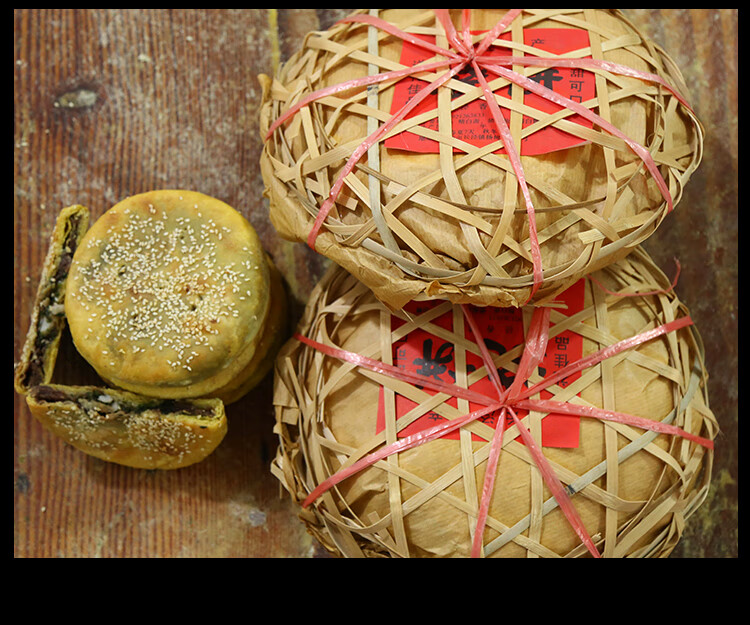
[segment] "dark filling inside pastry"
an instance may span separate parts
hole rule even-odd
[[[147,398],[136,400],[125,399],[121,396],[115,396],[102,389],[87,389],[79,393],[67,392],[61,388],[42,385],[34,387],[30,392],[31,397],[38,402],[49,403],[57,403],[72,402],[86,411],[93,411],[103,415],[133,415],[152,410],[162,414],[179,414],[191,417],[211,419],[215,414],[211,409],[188,401],[172,400],[154,400]]]
[[[22,382],[28,389],[44,382],[44,373],[45,355],[49,345],[60,337],[65,323],[65,318],[63,296],[65,282],[76,250],[81,219],[79,215],[71,218],[54,275],[50,277],[41,294],[34,346],[30,356],[28,366]]]

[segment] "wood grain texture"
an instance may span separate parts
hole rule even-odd
[[[188,188],[218,197],[239,209],[253,224],[288,283],[298,315],[327,263],[304,246],[281,241],[268,220],[258,162],[262,144],[256,120],[261,96],[256,74],[269,73],[296,50],[307,31],[327,27],[352,9],[14,9],[14,363],[22,347],[50,232],[60,209],[71,204],[86,204],[94,219],[124,197],[157,188]],[[138,472],[85,457],[46,433],[30,415],[22,398],[14,394],[14,557],[159,557],[296,558],[325,557],[302,527],[268,468],[276,448],[271,401],[271,378],[229,412],[230,434],[217,452],[203,464],[175,473]],[[737,176],[738,170],[737,9],[627,10],[628,15],[674,56],[693,92],[693,103],[707,130],[705,163],[688,187],[682,205],[646,247],[668,274],[677,256],[684,266],[678,293],[691,310],[705,340],[712,406],[723,429],[716,456],[715,484],[709,499],[688,527],[674,557],[736,557],[738,553],[737,352]],[[65,337],[55,381],[80,384],[97,380]]]

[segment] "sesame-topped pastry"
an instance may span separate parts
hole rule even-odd
[[[73,256],[89,225],[89,212],[87,208],[77,205],[66,208],[60,212],[50,242],[37,292],[29,328],[14,379],[15,391],[25,396],[33,386],[49,383],[52,377],[57,357],[61,337],[65,324],[64,304],[68,275]]]
[[[105,213],[84,238],[74,258],[70,274],[66,313],[73,340],[79,352],[107,382],[119,388],[151,397],[173,399],[220,397],[226,389],[235,390],[253,375],[258,366],[251,366],[266,331],[267,318],[272,307],[270,266],[257,233],[240,213],[221,201],[196,192],[171,190],[152,192],[128,198]],[[284,297],[283,289],[273,289],[274,297]]]
[[[47,429],[80,451],[105,461],[130,467],[151,470],[174,470],[184,468],[201,462],[214,452],[226,435],[228,426],[223,403],[217,399],[189,400],[158,400],[139,396],[131,393],[95,387],[69,387],[57,385],[40,385],[32,389],[26,397],[30,411]]]

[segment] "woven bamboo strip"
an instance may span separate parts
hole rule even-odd
[[[387,459],[329,491],[317,505],[300,513],[312,533],[333,553],[349,557],[465,557],[470,551],[492,427],[477,421],[464,429],[458,440],[439,440]],[[583,419],[579,450],[544,449],[546,457],[566,487],[605,557],[665,557],[674,549],[687,519],[705,498],[711,476],[713,452],[686,440],[643,431],[628,425]],[[274,401],[280,445],[272,472],[298,504],[322,481],[381,447],[425,414],[435,413],[450,421],[468,413],[467,403],[448,404],[451,397],[426,391],[409,383],[334,360],[294,340],[287,345],[277,363]],[[709,407],[700,336],[696,328],[687,328],[583,370],[581,377],[567,386],[550,386],[552,400],[615,410],[671,424],[713,440],[719,428]],[[488,374],[485,369],[466,370],[467,354],[478,354],[478,346],[464,336],[461,310],[447,301],[418,316],[390,312],[364,285],[334,265],[313,293],[298,332],[319,342],[390,363],[395,346],[418,327],[455,346],[456,384],[468,388]],[[536,466],[514,426],[507,431],[484,544],[486,557],[573,557],[586,555],[537,473]],[[594,281],[587,281],[584,311],[569,317],[560,310],[552,310],[551,339],[568,330],[583,336],[584,356],[689,314],[673,292],[631,298],[608,294]],[[667,289],[670,283],[640,247],[631,256],[593,275],[604,288],[620,295]],[[514,373],[523,345],[494,358],[496,366]],[[396,395],[410,398],[417,407],[397,420]],[[533,412],[525,421],[537,435],[547,414]],[[451,310],[456,325],[448,330],[435,322]],[[386,429],[377,432],[376,414],[382,400]],[[529,380],[532,385],[542,380],[537,371]]]
[[[455,111],[484,97],[482,89],[454,78],[439,90],[437,107],[403,121],[378,143],[351,174],[316,243],[316,249],[356,275],[388,306],[397,310],[410,300],[439,298],[480,305],[517,306],[526,303],[533,284],[529,222],[515,173],[506,155],[497,153],[502,141],[480,149],[454,137],[451,120]],[[525,104],[520,88],[509,98],[496,95],[497,104],[508,110],[515,143],[543,129],[554,128],[585,141],[585,145],[546,155],[521,158],[536,211],[545,280],[534,303],[544,303],[582,276],[622,258],[651,235],[667,217],[668,207],[643,164],[622,140],[601,129],[574,123],[570,109],[544,115]],[[391,118],[391,104],[399,81],[393,80],[367,89],[323,97],[306,107],[267,141],[261,161],[273,222],[283,237],[306,242],[322,204],[348,158],[373,130]],[[665,180],[675,204],[679,204],[685,186],[702,159],[703,129],[695,115],[660,85],[598,69],[590,69],[596,83],[596,97],[583,105],[648,149]],[[401,40],[377,29],[356,24],[338,24],[327,32],[311,33],[301,51],[272,79],[261,76],[265,91],[261,128],[264,135],[277,118],[309,93],[357,77],[401,69]],[[671,59],[616,10],[529,9],[511,26],[509,47],[518,54],[549,56],[523,43],[524,28],[583,29],[589,33],[590,46],[559,56],[612,62],[661,76],[683,95],[687,92],[682,76]],[[434,36],[439,46],[448,44],[432,10],[371,10],[408,33]],[[384,147],[384,142],[407,131],[438,143],[439,154],[408,154]],[[471,10],[475,29],[488,31],[506,10]],[[508,86],[508,80],[487,75],[493,91]],[[520,74],[533,77],[544,69],[515,66]],[[442,71],[419,75],[424,84],[438,80]],[[525,129],[520,120],[531,115],[537,121]]]

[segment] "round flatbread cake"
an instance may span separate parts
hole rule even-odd
[[[75,347],[104,380],[118,388],[152,397],[175,399],[219,396],[224,387],[237,388],[239,374],[250,376],[255,368],[248,368],[260,344],[271,305],[269,264],[257,233],[240,213],[221,201],[194,191],[155,191],[128,198],[105,213],[86,234],[74,258],[70,272],[65,309]]]

